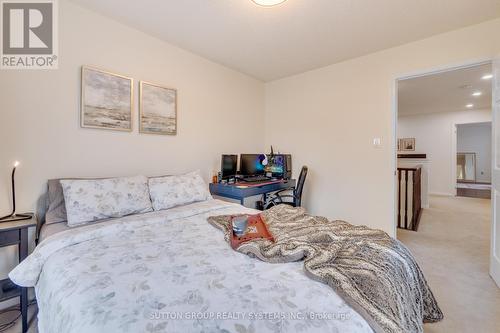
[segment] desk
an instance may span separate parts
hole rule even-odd
[[[212,195],[233,199],[239,200],[243,206],[245,198],[259,195],[265,195],[269,193],[281,190],[290,188],[295,187],[297,181],[293,179],[291,180],[285,180],[269,184],[261,184],[263,185],[248,183],[227,184],[213,183],[209,184],[209,188]]]

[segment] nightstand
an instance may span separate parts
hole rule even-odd
[[[16,221],[6,221],[0,223],[0,247],[15,245],[18,245],[19,253],[19,263],[28,256],[28,228],[35,227],[37,223],[34,214],[28,214],[31,215],[31,219]],[[28,328],[28,288],[15,286],[10,279],[8,278],[0,280],[0,302],[16,297],[20,297],[20,303],[22,322],[22,333],[27,332]]]

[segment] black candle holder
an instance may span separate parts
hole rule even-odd
[[[16,169],[19,164],[20,163],[16,161],[13,168],[11,177],[12,195],[12,213],[8,215],[1,217],[0,218],[0,222],[6,222],[23,220],[27,220],[32,218],[32,215],[26,214],[16,214],[16,207],[15,186],[15,173]]]

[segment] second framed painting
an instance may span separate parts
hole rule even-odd
[[[166,135],[177,135],[177,91],[174,89],[143,81],[140,81],[139,86],[139,129],[140,133],[144,133]]]

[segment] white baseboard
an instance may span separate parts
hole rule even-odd
[[[490,275],[497,285],[497,287],[499,287],[500,289],[500,261],[495,255],[491,255],[490,266]]]
[[[434,196],[441,196],[450,197],[454,197],[455,195],[451,193],[441,192],[430,192],[429,195]]]

